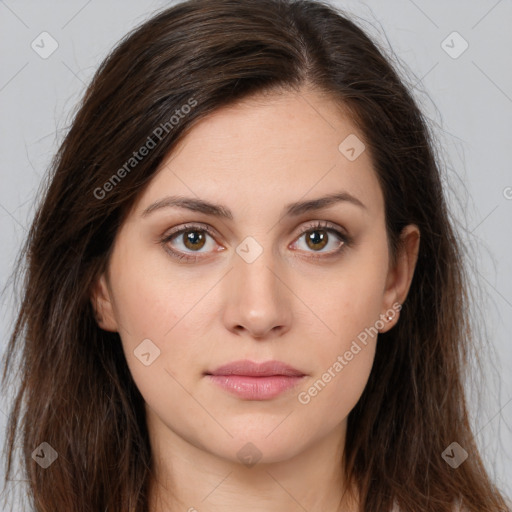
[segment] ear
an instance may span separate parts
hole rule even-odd
[[[95,313],[96,321],[101,328],[107,331],[118,332],[118,328],[114,313],[114,309],[106,275],[104,272],[93,285],[92,284],[90,297],[92,306]]]
[[[413,277],[418,255],[420,242],[420,233],[419,228],[415,225],[411,224],[404,227],[400,235],[400,241],[395,264],[389,268],[383,300],[383,309],[381,317],[385,325],[379,332],[383,333],[392,328],[398,320],[400,308],[407,296]]]

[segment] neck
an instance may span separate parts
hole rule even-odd
[[[339,428],[324,436],[290,459],[268,463],[258,463],[249,467],[236,460],[226,459],[191,444],[166,427],[165,436],[152,437],[152,454],[159,454],[153,458],[153,478],[150,483],[149,512],[176,512],[180,511],[195,512],[228,512],[243,509],[248,512],[280,512],[284,510],[292,512],[355,512],[355,500],[349,499],[348,493],[344,493],[344,481],[342,467],[342,458],[346,427],[345,422]],[[152,418],[147,422],[151,430],[151,423],[159,420]]]

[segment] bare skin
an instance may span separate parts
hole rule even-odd
[[[343,499],[344,477],[341,464],[348,415],[361,396],[371,370],[378,336],[370,336],[353,357],[344,357],[363,331],[375,325],[381,333],[392,328],[400,318],[396,305],[404,302],[413,276],[419,244],[419,230],[411,224],[403,232],[404,247],[393,267],[390,262],[385,225],[383,196],[367,149],[352,161],[337,147],[350,133],[364,139],[350,119],[326,96],[305,88],[298,93],[291,92],[252,99],[218,111],[198,123],[167,158],[120,228],[106,273],[100,277],[91,297],[102,329],[119,332],[130,371],[146,403],[147,419],[156,476],[151,486],[150,511],[264,511],[355,512],[358,500]],[[240,358],[255,361],[280,360],[305,373],[298,386],[268,400],[243,400],[212,383],[203,373]],[[232,220],[171,205],[142,214],[148,207],[170,195],[204,200],[230,209]],[[355,198],[296,215],[286,215],[285,205],[315,199],[341,191]],[[152,359],[157,346],[161,353],[149,365],[143,364],[133,351],[147,338]],[[192,224],[193,246],[183,233],[161,244],[173,229]],[[242,455],[248,453],[258,462],[250,467]],[[196,260],[177,260],[170,249]],[[316,393],[310,389],[321,378],[324,385]],[[339,355],[343,358],[342,370],[333,369]],[[315,221],[328,223],[327,227],[314,228]],[[347,243],[330,229],[349,237]],[[317,235],[308,243],[308,229]],[[200,228],[211,227],[212,235]]]

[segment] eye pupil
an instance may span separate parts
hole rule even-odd
[[[205,242],[205,238],[204,234],[196,230],[192,231],[184,232],[185,240],[185,246],[190,249],[199,249],[203,247]]]
[[[309,233],[306,237],[308,246],[313,249],[322,249],[327,244],[328,236],[324,230],[316,230]],[[318,244],[322,244],[319,248]]]

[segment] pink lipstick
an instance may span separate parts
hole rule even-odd
[[[205,372],[206,377],[225,390],[243,399],[250,400],[269,400],[298,385],[306,374],[284,363],[277,361],[270,361],[258,363],[247,360],[240,360],[221,366],[210,372]]]

